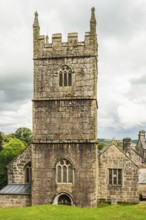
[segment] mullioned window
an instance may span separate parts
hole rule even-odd
[[[72,72],[71,68],[67,65],[63,65],[63,67],[62,65],[59,71],[59,86],[61,87],[72,86]]]
[[[65,159],[63,159],[57,163],[56,169],[57,173],[56,171],[57,182],[60,183],[73,183],[73,169],[72,165],[69,160]]]
[[[122,170],[120,169],[109,169],[109,185],[120,186],[122,185]]]

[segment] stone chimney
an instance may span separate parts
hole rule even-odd
[[[146,131],[142,130],[140,131],[139,132],[139,139],[144,138],[145,138],[145,132]]]
[[[126,154],[127,153],[130,151],[131,143],[131,138],[127,137],[123,139],[123,150]]]

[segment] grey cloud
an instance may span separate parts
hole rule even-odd
[[[141,77],[134,79],[133,78],[130,82],[133,86],[137,85],[135,86],[145,86],[146,82],[146,74],[144,75],[141,76]]]
[[[30,116],[30,114],[22,111],[22,105],[28,100],[32,99],[32,79],[33,75],[32,46],[32,27],[34,16],[34,12],[38,10],[41,32],[41,34],[49,34],[50,39],[53,32],[62,32],[64,40],[68,32],[79,32],[79,39],[83,40],[85,31],[89,31],[90,25],[91,6],[95,6],[96,10],[97,28],[99,47],[99,82],[98,86],[99,112],[99,135],[101,137],[116,137],[131,136],[135,136],[140,127],[135,126],[135,128],[129,129],[122,129],[122,125],[118,116],[117,106],[120,102],[117,102],[118,96],[121,97],[122,90],[117,92],[116,97],[112,97],[109,93],[110,89],[114,94],[114,85],[110,86],[111,82],[116,78],[123,76],[127,80],[126,75],[133,79],[129,82],[131,87],[125,95],[125,99],[132,99],[133,97],[144,96],[145,92],[145,65],[146,49],[144,49],[146,44],[146,0],[133,0],[129,1],[125,0],[76,0],[72,1],[64,0],[55,0],[53,1],[43,0],[43,4],[40,0],[23,1],[15,0],[6,0],[0,3],[0,31],[1,29],[0,40],[1,47],[0,56],[0,100],[1,112],[7,117],[6,111],[13,111],[13,115],[10,112],[7,122],[7,128],[0,124],[0,128],[7,130],[19,124],[14,116],[14,112],[21,109],[22,113],[19,114],[19,123],[25,123]],[[101,81],[105,86],[105,78],[109,84],[108,89],[101,87]],[[136,79],[138,72],[143,73],[143,78]],[[25,114],[28,114],[24,121]],[[104,120],[104,126],[101,124]],[[109,120],[111,120],[111,125]]]
[[[145,126],[136,126],[135,128],[131,129],[127,129],[127,130],[120,128],[117,129],[115,126],[115,128],[111,127],[109,127],[106,129],[103,128],[102,130],[102,127],[99,133],[99,137],[101,138],[105,138],[105,139],[109,138],[110,139],[115,138],[117,140],[121,140],[126,137],[130,137],[133,140],[137,140],[138,138],[138,132],[141,130],[145,130]]]
[[[146,106],[146,100],[145,96],[146,90],[146,75],[142,75],[141,77],[137,79],[137,78],[132,79],[129,81],[130,85],[130,89],[126,94],[131,100],[135,100],[136,102],[145,104]]]
[[[32,82],[29,78],[29,75],[28,75],[24,73],[20,75],[16,74],[15,75],[13,74],[9,75],[9,77],[5,77],[3,78],[1,74],[0,77],[0,97],[1,107],[0,111],[5,109],[6,110],[10,109],[11,111],[11,107],[10,106],[14,103],[22,103],[26,100],[28,100],[32,98]],[[18,104],[14,105],[17,109],[17,105]]]
[[[133,33],[134,34],[141,29],[142,24],[145,28],[146,26],[145,22],[146,18],[145,7],[143,7],[142,3],[138,5],[136,0],[132,1],[122,0],[107,0],[103,0],[101,4],[101,2],[99,2],[99,7],[97,7],[97,14],[99,21],[100,26],[99,29],[101,30],[102,36],[103,37],[108,37],[109,35],[118,37],[119,38],[127,38],[133,37]],[[139,25],[140,22],[141,25]]]

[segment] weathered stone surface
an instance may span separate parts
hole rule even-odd
[[[32,172],[33,176],[32,175],[33,180],[32,189],[32,205],[47,203],[52,204],[54,198],[58,193],[65,192],[70,194],[74,199],[75,205],[80,206],[96,206],[96,184],[97,162],[96,164],[97,157],[97,153],[96,155],[97,150],[95,144],[39,144],[33,146],[32,151],[33,159],[32,157],[33,168]],[[61,158],[68,158],[72,162],[74,169],[74,178],[73,183],[66,183],[62,184],[56,182],[56,166],[57,162],[61,160]]]
[[[140,132],[139,130],[138,140],[136,146],[136,150],[143,159],[143,162],[146,163],[146,141],[145,132],[146,131],[142,130]]]
[[[127,156],[136,164],[140,167],[142,166],[142,164],[143,160],[141,156],[139,155],[138,154],[136,151],[131,148],[129,154]]]
[[[127,138],[129,137],[123,139],[123,151],[126,155],[128,157],[135,163],[140,167],[141,167],[143,160],[143,158],[138,154],[140,153],[136,151],[135,147],[132,147],[131,144],[131,138]]]
[[[96,100],[86,100],[82,99],[80,100],[66,100],[62,101],[60,100],[52,101],[54,100],[48,101],[40,101],[34,102],[33,127],[33,134],[34,140],[52,140],[67,141],[72,140],[70,141],[77,140],[83,141],[90,140],[96,140],[96,120],[95,122],[96,114]]]
[[[133,162],[120,150],[113,144],[108,148],[101,154],[99,156],[99,174],[98,179],[99,177],[98,186],[98,198],[100,202],[100,200],[111,201],[111,196],[117,197],[116,198],[117,202],[136,203],[138,203],[139,199],[138,188],[138,166]],[[121,169],[122,171],[122,182],[121,186],[117,185],[110,185],[109,182],[109,169]]]
[[[46,99],[50,99],[54,98],[55,99],[67,97],[71,99],[74,98],[94,98],[96,97],[95,90],[95,86],[94,86],[96,79],[96,75],[97,73],[95,69],[96,61],[96,57],[88,57],[68,58],[50,59],[46,57],[46,59],[44,60],[38,60],[38,59],[34,61],[35,66],[34,71],[35,69],[35,73],[34,98],[37,99],[43,98]],[[59,87],[59,71],[60,67],[65,64],[66,64],[71,67],[72,73],[72,86],[70,87]]]
[[[40,36],[39,31],[39,27],[37,13],[35,16],[34,29],[34,86],[33,109],[33,135],[32,158],[32,205],[48,203],[49,204],[53,203],[54,198],[59,194],[66,193],[73,199],[75,205],[83,207],[88,206],[96,206],[97,200],[96,194],[97,190],[97,154],[96,143],[97,121],[97,92],[96,88],[97,80],[97,51],[96,24],[95,18],[93,9],[90,24],[90,32],[86,34],[84,42],[78,42],[78,38],[77,33],[68,33],[68,42],[62,42],[62,38],[61,34],[53,34],[52,43],[48,43],[48,37]],[[62,158],[66,158],[71,162],[74,168],[74,181],[71,183],[58,183],[56,180],[56,165]],[[71,81],[65,86],[65,76],[66,72],[61,73],[66,66],[70,69],[71,77]],[[59,77],[64,80],[62,83]],[[63,79],[61,74],[64,74]]]
[[[0,207],[10,208],[15,207],[21,207],[30,206],[31,204],[31,196],[29,195],[10,195],[6,194],[4,195],[0,195]]]
[[[31,160],[31,146],[30,146],[26,148],[23,152],[18,155],[18,157],[11,162],[9,164],[7,168],[8,168],[8,183],[11,184],[15,183],[16,184],[24,184],[25,182],[25,168],[26,164],[28,164]]]

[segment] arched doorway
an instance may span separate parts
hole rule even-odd
[[[70,197],[64,194],[62,195],[60,195],[58,199],[58,204],[63,205],[71,205],[71,199],[69,198]]]
[[[69,193],[63,192],[61,193],[60,193],[57,195],[56,196],[54,199],[52,204],[57,205],[67,205],[74,206],[73,198],[72,197]]]

